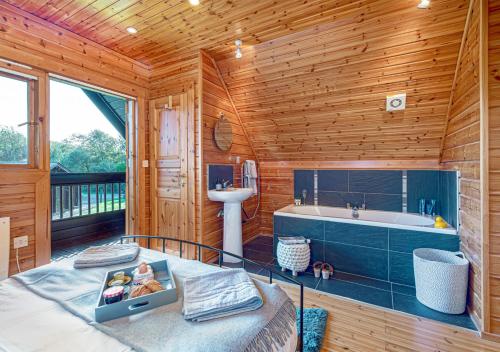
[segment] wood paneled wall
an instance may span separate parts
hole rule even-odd
[[[16,252],[13,247],[14,238],[20,236],[28,236],[28,246],[19,249],[19,266],[21,271],[27,270],[46,263],[50,261],[50,218],[47,214],[51,211],[48,202],[49,191],[47,188],[50,181],[48,171],[42,170],[0,170],[0,217],[10,217],[10,235],[9,276],[19,272],[16,263]]]
[[[0,1],[0,58],[32,67],[33,75],[43,75],[45,83],[49,72],[89,84],[137,97],[139,115],[137,131],[136,149],[133,156],[137,160],[143,160],[145,156],[144,141],[144,124],[146,111],[144,105],[149,83],[149,68],[142,64],[61,28]],[[11,238],[22,235],[29,235],[29,246],[20,250],[20,265],[23,270],[42,264],[50,258],[50,225],[40,220],[42,211],[50,212],[48,198],[39,201],[45,204],[37,204],[37,192],[41,192],[41,187],[48,187],[48,144],[45,139],[47,131],[40,135],[41,140],[41,152],[44,159],[34,170],[20,171],[0,169],[0,217],[7,216],[11,217]],[[145,210],[139,207],[136,218],[138,227],[134,230],[147,233],[148,229],[143,221],[145,217]],[[48,106],[48,84],[43,84],[39,89],[40,99]],[[10,273],[17,272],[14,253],[11,242],[11,258]],[[38,116],[45,117],[43,128],[48,128],[48,111],[42,111]],[[17,71],[17,66],[1,61],[0,66]],[[138,194],[137,205],[143,204],[145,194]],[[140,186],[144,181],[144,175],[140,174],[135,180]],[[25,73],[30,73],[29,69],[24,68]]]
[[[202,121],[203,139],[202,146],[203,150],[202,175],[202,209],[203,214],[202,239],[203,243],[222,249],[223,227],[223,217],[218,218],[217,214],[223,207],[222,203],[210,201],[207,196],[207,170],[209,164],[233,164],[234,184],[238,188],[241,184],[241,164],[248,159],[256,160],[256,157],[248,140],[241,124],[219,75],[217,66],[211,57],[202,50],[200,66],[202,82]],[[214,139],[214,126],[222,111],[232,125],[233,143],[228,151],[221,151],[216,145]],[[256,218],[243,223],[243,242],[247,241],[260,232],[260,216],[257,212]],[[252,197],[242,204],[250,217],[257,205],[257,197]],[[240,163],[235,159],[240,156]]]
[[[435,1],[429,10],[419,10],[413,1],[398,1],[375,0],[363,2],[359,7],[339,7],[333,21],[256,45],[243,48],[243,58],[239,60],[232,55],[215,57],[257,154],[258,160],[311,160],[438,159],[440,146],[467,8],[467,0],[453,0]],[[385,112],[386,95],[402,92],[407,93],[407,107],[405,111]]]
[[[480,208],[481,203],[480,186],[480,103],[479,86],[480,82],[479,71],[479,26],[480,22],[479,7],[480,0],[471,0],[471,11],[465,32],[462,49],[458,60],[455,80],[448,115],[448,120],[444,140],[441,160],[444,168],[457,170],[461,172],[460,191],[460,224],[461,248],[471,262],[469,296],[469,310],[476,323],[481,327],[482,313],[482,300],[481,267],[482,247],[481,224],[482,219]]]
[[[488,41],[484,44],[488,46],[486,51],[482,51],[488,58],[488,67],[485,67],[488,85],[486,86],[488,98],[487,106],[488,112],[488,149],[487,154],[489,174],[489,210],[489,219],[488,236],[484,253],[487,257],[488,269],[488,288],[486,299],[488,299],[488,310],[489,316],[485,322],[489,332],[500,335],[500,0],[489,0],[487,4],[488,16],[484,18],[488,25]]]

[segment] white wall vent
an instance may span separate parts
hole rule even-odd
[[[399,94],[390,96],[387,96],[386,103],[386,110],[389,111],[405,110],[406,100],[406,95],[404,92],[403,94]]]

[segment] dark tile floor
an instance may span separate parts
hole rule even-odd
[[[120,242],[120,235],[114,236],[97,240],[92,240],[81,243],[76,244],[72,244],[64,246],[53,246],[52,251],[51,257],[52,261],[58,261],[63,259],[72,257],[76,255],[80,252],[91,246],[97,246],[113,244]]]
[[[451,324],[474,330],[477,330],[468,314],[455,315],[440,313],[425,306],[417,300],[414,287],[399,285],[384,281],[336,271],[332,279],[326,280],[315,278],[311,272],[301,273],[296,279],[307,287],[367,303]],[[277,271],[281,269],[273,255],[272,237],[261,236],[244,245],[244,257],[255,261],[266,266],[273,266]],[[268,271],[261,267],[251,266],[245,267],[250,272],[262,275],[268,275]],[[287,271],[287,275],[292,278],[291,273]],[[229,266],[242,266],[238,264]],[[279,277],[274,277],[279,280]]]

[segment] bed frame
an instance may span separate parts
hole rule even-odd
[[[195,242],[173,238],[161,236],[131,235],[125,235],[120,238],[120,243],[124,243],[124,240],[137,242],[137,239],[143,239],[147,241],[147,248],[151,250],[151,240],[162,241],[162,250],[165,254],[167,247],[167,241],[179,242],[179,256],[183,258],[183,249],[184,245],[191,245],[196,247],[198,261],[201,261],[201,254],[202,248],[214,252],[218,254],[218,263],[219,267],[223,266],[222,258],[223,258],[222,254],[228,255],[241,260],[243,269],[248,264],[254,265],[264,269],[268,272],[269,284],[273,283],[273,275],[278,276],[286,281],[299,286],[300,288],[300,301],[299,314],[300,318],[299,323],[298,342],[297,351],[303,352],[303,322],[304,300],[304,288],[303,284],[297,280],[290,277],[275,269],[274,267],[258,263],[254,261],[226,251],[206,245]]]

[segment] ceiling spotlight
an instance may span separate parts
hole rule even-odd
[[[135,34],[139,31],[134,27],[127,27],[126,29],[129,34]]]
[[[242,49],[241,51],[242,41],[240,39],[236,39],[238,40],[235,40],[236,49],[235,53],[235,57],[238,59],[242,58]]]
[[[196,6],[200,4],[200,0],[188,0],[189,2],[192,6]]]
[[[420,0],[420,2],[417,6],[417,8],[422,9],[427,9],[430,5],[430,0]]]
[[[242,58],[242,53],[241,48],[237,48],[235,53],[235,57],[238,59]]]

